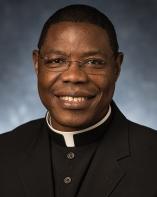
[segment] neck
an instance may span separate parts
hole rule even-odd
[[[92,131],[96,129],[95,128],[99,127],[101,125],[108,119],[111,113],[111,107],[110,105],[107,113],[105,116],[105,117],[95,124],[91,126],[84,129],[79,130],[75,130],[68,132],[58,130],[54,128],[53,127],[51,121],[51,117],[49,112],[47,112],[46,116],[46,120],[48,125],[51,130],[57,134],[58,134],[62,135],[65,141],[66,146],[70,147],[74,147],[75,145],[74,139],[74,135],[76,136],[78,134],[84,133],[88,131]]]

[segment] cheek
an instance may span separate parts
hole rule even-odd
[[[112,76],[112,72],[109,76],[109,74],[107,74],[96,76],[90,76],[91,80],[95,85],[99,91],[98,90],[98,94],[96,98],[92,104],[90,110],[90,115],[94,117],[99,117],[98,119],[102,118],[107,111],[108,107],[112,100],[113,95],[115,87],[115,81],[113,77]]]
[[[94,76],[94,79],[91,81],[94,81],[95,85],[99,88],[99,93],[97,99],[95,103],[96,108],[98,108],[101,110],[99,111],[104,111],[105,109],[110,103],[112,99],[114,93],[115,85],[115,80],[113,75],[112,72],[110,73],[99,76]]]
[[[42,90],[51,90],[52,87],[55,83],[57,79],[59,74],[57,73],[48,72],[44,71],[40,71],[38,75],[38,88]]]
[[[53,87],[57,79],[59,74],[47,72],[46,71],[44,72],[39,72],[38,77],[38,89],[39,95],[43,104],[46,106],[49,105],[51,105],[53,94]]]
[[[113,75],[111,71],[110,73],[107,73],[103,75],[99,75],[93,76],[95,75],[91,76],[91,78],[92,82],[98,87],[100,92],[105,94],[106,93],[111,91],[112,92],[114,88],[115,84],[115,80]]]
[[[105,99],[107,103],[110,103],[112,99],[114,93],[115,87],[115,81],[111,78],[107,79],[104,79],[103,84],[102,88],[101,86],[102,90],[101,88],[102,92],[102,98],[103,102]]]

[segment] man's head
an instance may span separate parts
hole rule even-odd
[[[71,5],[61,9],[57,11],[50,17],[49,18],[44,25],[40,36],[38,44],[38,47],[40,50],[44,41],[48,30],[50,26],[56,23],[68,21],[71,22],[82,22],[87,23],[94,24],[104,29],[107,33],[108,34],[111,46],[114,52],[117,52],[119,48],[118,44],[117,39],[116,33],[114,27],[112,23],[107,16],[102,13],[95,8],[87,5],[83,5],[80,4],[76,5]]]
[[[107,112],[108,108],[113,96],[116,81],[119,75],[122,61],[122,54],[118,52],[118,45],[115,31],[113,25],[106,16],[94,8],[83,5],[73,5],[61,9],[51,16],[45,24],[40,37],[38,45],[39,50],[34,50],[33,57],[38,80],[39,95],[43,103],[50,113],[53,127],[59,130],[70,131],[85,128],[97,122],[104,117]]]

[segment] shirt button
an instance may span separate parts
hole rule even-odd
[[[64,183],[67,184],[71,183],[72,179],[69,177],[65,177],[64,179]]]
[[[69,152],[67,155],[67,158],[70,159],[74,159],[75,158],[75,154],[73,152]]]

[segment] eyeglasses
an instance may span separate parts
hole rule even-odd
[[[103,74],[108,66],[109,66],[109,61],[106,60],[106,59],[94,57],[95,58],[89,58],[82,61],[78,61],[78,60],[75,61],[69,60],[63,57],[50,57],[46,56],[44,57],[40,55],[40,57],[44,66],[50,70],[50,71],[55,72],[63,72],[68,70],[72,62],[73,63],[77,63],[77,64],[81,69],[82,70],[88,74]]]

